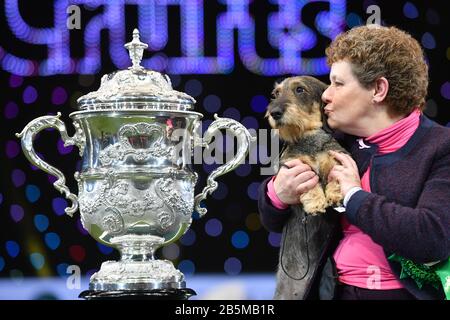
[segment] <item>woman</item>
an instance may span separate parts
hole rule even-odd
[[[341,214],[340,224],[342,233],[337,246],[323,246],[334,250],[321,255],[315,269],[318,273],[330,254],[336,266],[339,284],[335,299],[444,299],[443,287],[436,283],[408,276],[408,265],[421,266],[447,260],[449,256],[450,216],[450,130],[430,120],[422,114],[428,83],[428,70],[420,45],[408,34],[394,27],[389,28],[371,25],[354,28],[338,36],[326,50],[327,62],[331,66],[330,85],[323,94],[328,125],[344,138],[340,140],[353,157],[338,153],[333,154],[340,163],[333,168],[328,179],[338,179],[344,199],[345,213]],[[261,185],[259,203],[262,224],[270,231],[280,232],[290,213],[289,205],[298,204],[301,193],[313,188],[319,181],[309,167],[295,159],[282,167],[277,175],[267,180]],[[316,287],[321,277],[314,275],[306,286],[306,295],[302,298],[314,298],[312,287]]]

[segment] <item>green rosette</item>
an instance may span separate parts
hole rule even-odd
[[[450,258],[445,261],[439,264],[435,271],[436,273],[439,277],[441,281],[445,295],[446,295],[446,300],[450,300]]]
[[[400,279],[408,278],[409,277],[413,279],[420,290],[424,284],[429,284],[438,289],[442,287],[446,296],[446,300],[450,300],[450,259],[445,260],[431,266],[416,263],[411,260],[402,257],[395,254],[393,254],[387,258],[390,260],[399,262],[401,266],[401,270]]]

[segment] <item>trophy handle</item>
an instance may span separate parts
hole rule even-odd
[[[84,154],[83,153],[85,141],[85,137],[78,123],[74,123],[74,127],[76,128],[76,134],[72,137],[68,136],[65,124],[59,119],[62,113],[58,112],[56,116],[43,116],[35,119],[25,126],[21,133],[16,133],[16,136],[21,139],[22,150],[27,158],[32,164],[46,172],[58,178],[58,179],[53,185],[58,191],[65,194],[66,199],[71,200],[72,205],[64,210],[71,218],[78,208],[78,199],[76,195],[71,193],[67,186],[65,184],[66,180],[62,172],[39,158],[33,147],[33,141],[36,135],[45,128],[56,128],[60,133],[65,146],[76,145],[80,148],[80,155]]]
[[[207,179],[207,184],[204,188],[201,193],[195,196],[194,201],[195,209],[201,217],[207,213],[207,209],[200,206],[201,201],[205,199],[208,195],[217,189],[218,184],[214,179],[229,172],[239,166],[246,156],[249,150],[250,143],[256,140],[242,124],[232,119],[226,118],[219,118],[216,113],[214,115],[215,121],[212,122],[205,133],[202,139],[194,139],[194,143],[202,146],[207,147],[215,133],[222,129],[228,129],[237,139],[238,150],[236,156],[230,161],[219,167],[212,172],[210,174]]]

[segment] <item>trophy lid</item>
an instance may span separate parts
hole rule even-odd
[[[192,109],[195,103],[195,99],[185,93],[174,90],[171,83],[170,78],[166,75],[156,71],[146,69],[140,65],[144,50],[149,46],[141,42],[138,29],[134,29],[133,34],[133,40],[123,46],[129,51],[132,66],[126,70],[121,70],[105,75],[101,78],[100,88],[97,90],[80,97],[77,101],[80,110],[120,110],[124,109],[128,110],[132,109],[145,110],[179,110],[183,111]]]

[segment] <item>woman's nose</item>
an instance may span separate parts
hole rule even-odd
[[[328,86],[326,90],[323,93],[321,97],[323,102],[327,104],[331,102],[331,97],[330,90],[331,92],[330,87],[332,86]]]

